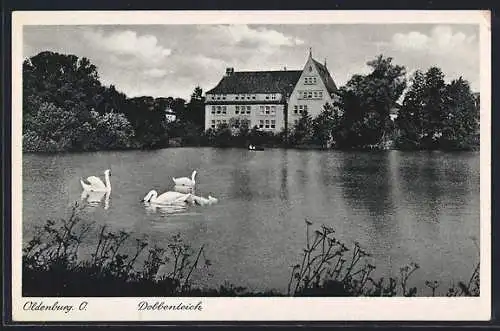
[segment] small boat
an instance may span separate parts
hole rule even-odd
[[[248,148],[249,150],[254,151],[262,151],[265,149],[262,147],[255,146],[253,145],[249,145]]]

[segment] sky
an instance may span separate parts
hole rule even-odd
[[[342,86],[355,74],[365,74],[369,72],[366,62],[372,60],[379,54],[392,57],[395,64],[405,65],[409,76],[417,69],[425,71],[432,66],[438,66],[444,71],[446,81],[462,77],[470,82],[473,91],[479,91],[479,25],[392,24],[265,25],[92,25],[24,26],[23,37],[23,58],[31,57],[43,51],[50,51],[86,57],[96,65],[102,82],[106,85],[112,84],[128,96],[179,97],[187,99],[198,84],[205,91],[213,88],[224,75],[226,67],[234,67],[235,71],[252,70],[302,70],[311,48],[314,58],[322,63],[326,60],[329,71],[338,86]]]

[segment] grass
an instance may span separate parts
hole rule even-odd
[[[34,236],[23,248],[23,276],[22,286],[23,296],[57,297],[61,296],[72,297],[80,296],[97,297],[176,296],[205,296],[209,297],[238,296],[391,296],[415,296],[424,290],[428,292],[427,296],[443,295],[450,296],[479,296],[479,264],[475,265],[469,280],[448,288],[446,293],[440,292],[440,282],[432,280],[425,281],[426,290],[408,286],[409,280],[419,269],[418,264],[412,263],[400,269],[399,277],[372,278],[372,274],[376,267],[368,262],[370,255],[357,241],[351,249],[336,238],[334,229],[325,225],[316,230],[312,229],[313,223],[306,220],[306,244],[296,264],[292,264],[286,294],[273,290],[257,292],[227,282],[216,288],[201,288],[193,283],[193,276],[203,277],[208,275],[212,262],[206,258],[204,246],[194,249],[183,241],[179,234],[173,235],[166,248],[151,243],[145,238],[133,238],[125,231],[112,231],[105,226],[83,222],[78,215],[79,206],[75,205],[69,217],[58,221],[49,220],[35,232]],[[83,258],[82,243],[92,234],[97,236],[97,243],[87,258]]]

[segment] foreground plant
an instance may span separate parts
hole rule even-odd
[[[45,296],[58,295],[115,295],[123,295],[130,291],[143,291],[166,295],[172,295],[191,290],[191,278],[196,268],[200,266],[200,260],[203,255],[204,245],[199,249],[193,261],[194,252],[191,247],[183,242],[179,235],[174,235],[166,250],[155,245],[151,247],[146,238],[131,239],[130,234],[122,230],[112,231],[105,225],[97,227],[97,243],[89,258],[82,260],[81,245],[88,236],[90,229],[95,228],[92,223],[84,223],[77,215],[79,207],[76,203],[69,218],[58,221],[50,220],[42,227],[38,228],[34,236],[23,249],[23,290],[29,295],[36,295],[41,290]],[[152,284],[161,284],[163,293],[158,293]],[[144,255],[147,252],[143,263],[138,262]],[[205,267],[209,265],[211,261],[205,260]],[[160,269],[167,270],[162,273]]]
[[[409,286],[411,276],[421,267],[413,262],[400,268],[399,277],[394,277],[374,279],[371,274],[377,268],[367,260],[371,255],[364,250],[359,242],[354,242],[354,247],[350,249],[335,237],[335,232],[333,228],[322,224],[319,230],[311,231],[313,223],[306,219],[306,241],[302,256],[301,263],[291,266],[291,273],[287,292],[289,296],[398,296],[413,297],[417,295],[417,288]],[[459,282],[457,286],[452,286],[448,291],[447,296],[479,296],[479,263],[475,268],[472,276],[468,283]],[[426,286],[432,290],[432,296],[436,296],[436,290],[439,286],[439,282],[426,281]]]
[[[211,262],[205,256],[203,244],[197,251],[184,242],[179,234],[173,235],[166,247],[150,244],[146,238],[131,238],[129,233],[121,230],[113,231],[104,225],[97,226],[93,223],[85,223],[78,216],[79,207],[76,203],[68,218],[57,221],[51,220],[37,230],[34,236],[23,248],[23,296],[216,296],[285,296],[276,290],[257,292],[226,282],[217,288],[201,288],[194,285],[193,276],[207,272]],[[372,274],[376,267],[369,262],[370,254],[356,241],[351,249],[336,238],[334,228],[322,224],[319,229],[312,231],[312,222],[306,220],[306,242],[299,264],[293,265],[286,294],[292,296],[404,296],[409,297],[417,295],[418,289],[410,286],[410,280],[420,267],[415,263],[402,267],[398,277],[373,279]],[[451,285],[446,296],[478,296],[480,285],[478,263],[469,281]],[[91,233],[97,236],[96,245],[86,252],[81,248],[88,239]],[[434,297],[440,285],[438,281],[426,281],[426,286]]]

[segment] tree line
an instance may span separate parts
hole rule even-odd
[[[418,70],[407,81],[405,67],[392,64],[392,58],[380,56],[366,64],[372,69],[368,75],[354,75],[337,93],[332,104],[326,104],[322,112],[314,120],[306,111],[295,125],[290,134],[292,144],[305,144],[310,143],[325,146],[330,142],[339,149],[365,148],[391,148],[417,150],[470,150],[479,148],[479,97],[472,92],[469,83],[461,77],[445,84],[445,74],[437,67],[431,67],[425,72]],[[395,119],[390,117],[396,113]]]
[[[246,146],[250,143],[258,145],[279,146],[311,146],[342,149],[365,148],[434,149],[473,149],[479,147],[479,99],[473,94],[467,81],[461,78],[445,83],[444,75],[438,67],[432,67],[425,72],[417,71],[408,79],[405,67],[392,63],[393,58],[381,56],[367,63],[372,71],[365,75],[355,75],[335,94],[333,103],[324,105],[319,115],[314,117],[303,111],[299,120],[286,132],[273,133],[260,130],[245,120],[233,119],[212,129],[204,130],[205,116],[203,90],[199,87],[195,88],[189,101],[173,97],[155,98],[148,96],[130,98],[118,91],[113,85],[107,86],[101,83],[97,69],[87,58],[50,52],[41,52],[23,62],[23,150],[30,152],[84,151],[118,149],[150,149],[167,147],[173,143],[183,146],[217,146],[221,147]],[[171,110],[176,116],[175,121],[169,121],[164,110]],[[399,114],[395,120],[390,115],[395,113]]]
[[[197,89],[193,98],[190,102],[180,98],[155,98],[148,96],[130,98],[115,89],[114,85],[106,86],[101,83],[97,69],[87,58],[50,52],[43,52],[23,61],[23,151],[35,152],[87,151],[117,149],[147,149],[167,147],[170,135],[179,136],[198,133],[198,127],[204,123],[203,104],[204,100],[200,99],[201,89]],[[165,117],[167,108],[177,114],[177,122],[171,123]]]

